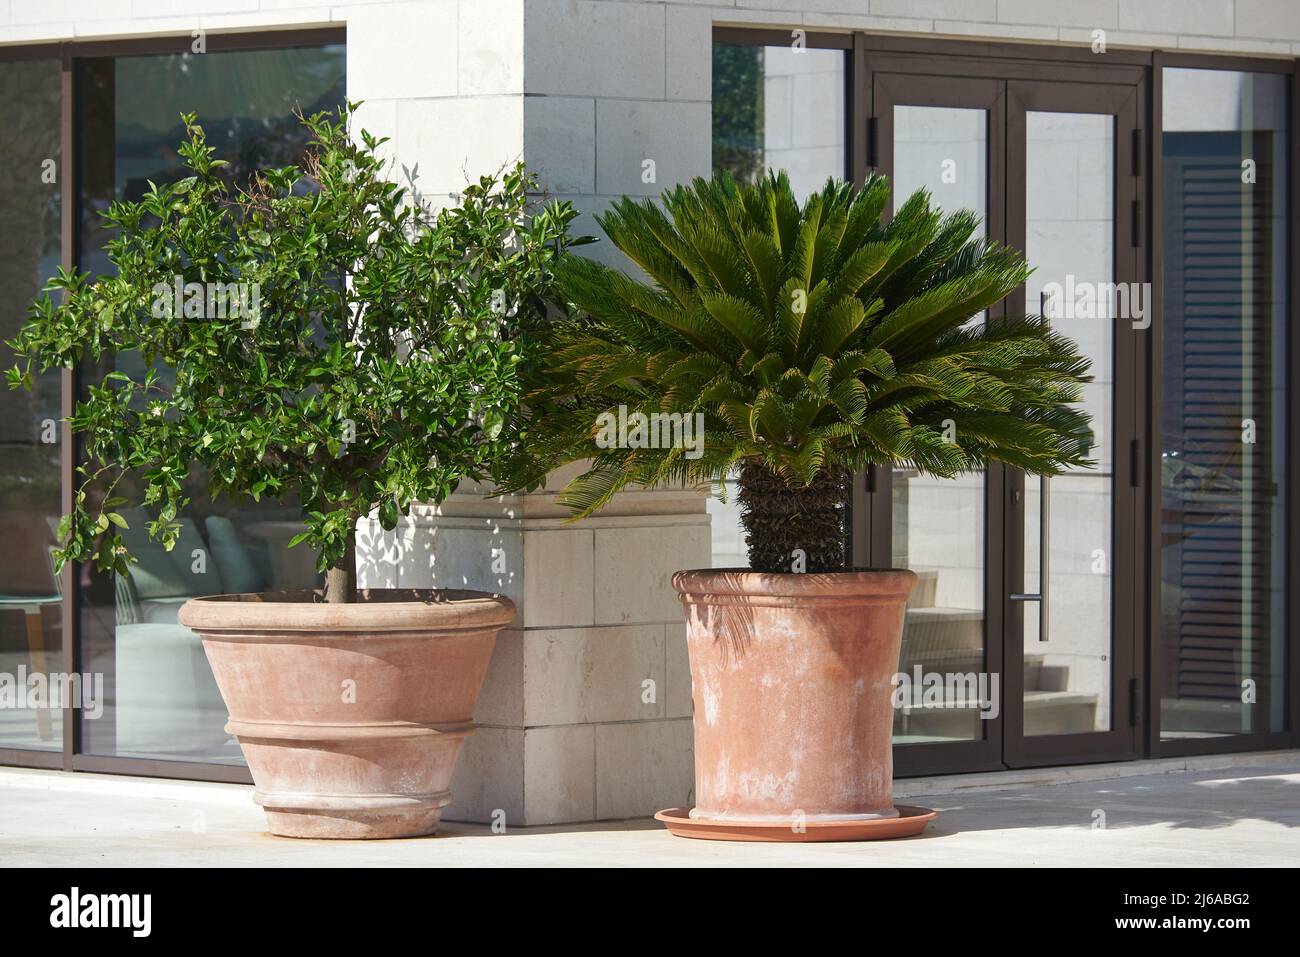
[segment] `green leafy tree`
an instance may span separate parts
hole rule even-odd
[[[560,499],[580,516],[592,513],[628,484],[706,483],[735,473],[752,568],[789,572],[794,549],[803,549],[810,572],[844,567],[849,477],[867,464],[899,464],[947,478],[997,460],[1039,475],[1086,464],[1093,437],[1077,402],[1089,367],[1072,342],[1050,331],[1042,318],[973,319],[1023,284],[1029,272],[1020,254],[977,236],[978,219],[968,211],[945,216],[918,191],[885,223],[888,182],[873,177],[861,189],[832,181],[800,206],[784,173],[774,173],[750,186],[721,173],[665,192],[662,205],[624,198],[598,219],[609,239],[648,277],[648,282],[573,254],[556,267],[561,288],[576,309],[549,330],[545,364],[530,394],[530,445],[512,464],[513,487],[533,487],[547,471],[569,461],[590,460],[588,468],[565,488]],[[623,406],[627,416],[678,413],[702,417],[704,443],[693,450],[678,442],[666,448],[629,435],[615,448],[599,425]]]
[[[350,132],[351,106],[302,118],[311,138],[303,163],[262,171],[233,196],[223,181],[222,166],[193,115],[183,116],[187,137],[178,150],[190,175],[175,183],[151,187],[139,202],[115,202],[103,216],[117,232],[106,248],[116,273],[99,277],[61,270],[31,308],[29,320],[10,345],[19,359],[8,375],[11,387],[30,386],[37,372],[117,355],[117,369],[89,386],[70,419],[86,455],[73,513],[62,520],[57,563],[93,559],[98,568],[124,574],[131,559],[122,541],[124,488],[136,489],[151,518],[148,533],[170,550],[180,533],[177,516],[189,502],[183,483],[197,465],[207,471],[211,496],[299,498],[306,528],[295,540],[316,547],[329,601],[351,601],[355,590],[354,530],[359,517],[373,514],[390,530],[415,502],[442,502],[463,479],[488,476],[515,437],[521,367],[528,362],[532,326],[545,315],[554,264],[569,244],[572,204],[555,202],[536,210],[529,198],[535,183],[521,164],[469,185],[456,204],[436,212],[387,177],[376,151],[385,140]]]

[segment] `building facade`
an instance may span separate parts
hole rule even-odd
[[[1097,427],[1096,468],[1041,481],[998,466],[956,481],[876,468],[854,480],[853,563],[914,568],[922,580],[907,614],[895,731],[896,774],[957,772],[1295,746],[1300,665],[1289,597],[1296,592],[1294,343],[1296,63],[1300,55],[1300,7],[1278,0],[756,0],[736,3],[597,0],[379,0],[331,5],[291,0],[13,0],[0,6],[0,265],[9,294],[0,305],[0,338],[12,337],[43,281],[59,264],[106,268],[97,211],[175,172],[180,112],[194,110],[236,172],[293,159],[304,141],[290,113],[360,100],[359,125],[385,136],[395,175],[435,202],[451,201],[467,179],[523,158],[547,190],[582,209],[577,231],[599,234],[593,217],[620,195],[647,196],[720,167],[747,178],[779,166],[807,193],[827,179],[890,175],[898,198],[925,187],[945,209],[974,208],[990,238],[1022,249],[1035,270],[1024,290],[993,312],[1041,311],[1092,358],[1095,378],[1084,399]],[[361,528],[363,585],[484,587],[511,595],[521,611],[498,645],[447,817],[538,824],[624,818],[692,802],[691,701],[681,610],[668,582],[676,568],[745,564],[733,503],[703,490],[628,491],[596,518],[569,525],[554,500],[562,475],[547,490],[503,499],[476,488],[418,510],[393,533]],[[69,504],[78,451],[59,419],[111,361],[0,396],[0,594],[0,673],[103,675],[98,708],[0,708],[0,764],[225,780],[248,780],[200,647],[174,620],[188,596],[310,583],[311,557],[284,548],[295,529],[293,505],[197,507],[172,554],[140,542],[141,565],[124,581],[48,564],[54,524]],[[590,254],[619,261],[606,241]]]

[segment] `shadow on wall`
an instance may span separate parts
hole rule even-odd
[[[523,594],[522,533],[512,511],[497,503],[479,499],[480,506],[467,502],[464,511],[497,511],[501,514],[436,515],[431,508],[417,508],[391,532],[383,530],[375,519],[363,519],[357,526],[357,582],[362,588],[446,588],[469,589],[505,595],[522,608]]]

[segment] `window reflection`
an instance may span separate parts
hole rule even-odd
[[[752,183],[769,169],[786,169],[796,196],[805,197],[820,189],[829,177],[844,178],[847,166],[844,134],[846,55],[843,51],[714,43],[713,48],[713,169],[729,171],[736,179]],[[748,568],[749,558],[733,481],[727,480],[707,501],[712,533],[712,566],[719,568]]]
[[[829,176],[844,177],[846,166],[845,113],[845,52],[836,50],[713,44],[713,167],[731,172],[737,179],[751,182],[770,169],[786,169],[796,196],[801,198],[821,189]]]
[[[984,475],[980,472],[949,479],[923,475],[910,468],[895,468],[892,485],[892,566],[913,569],[919,580],[908,603],[898,669],[919,689],[929,675],[977,675],[985,670],[984,551],[985,538]],[[894,107],[893,201],[895,208],[917,189],[927,189],[936,205],[948,213],[967,208],[986,219],[988,113],[984,109],[899,105]],[[964,686],[949,684],[945,678],[942,707],[905,704],[895,711],[894,738],[896,744],[979,739],[984,735],[977,696],[963,694]]]
[[[1165,740],[1285,730],[1286,665],[1286,381],[1288,286],[1289,108],[1285,75],[1169,68],[1164,71],[1163,180],[1165,254],[1164,261],[1162,457],[1161,726]]]
[[[0,584],[0,672],[20,688],[28,687],[27,676],[62,670],[61,614],[50,554],[61,508],[60,469],[60,375],[57,369],[40,377],[31,392],[0,387]],[[0,342],[14,338],[27,317],[27,307],[59,265],[61,200],[59,139],[61,66],[57,60],[0,61],[0,205]],[[63,742],[60,711],[41,707],[25,696],[0,709],[0,747],[60,751]]]
[[[101,719],[83,721],[83,750],[90,753],[243,763],[238,745],[223,731],[227,716],[198,639],[176,621],[180,606],[193,596],[315,585],[314,552],[286,545],[301,528],[296,502],[208,501],[206,475],[195,468],[184,487],[193,504],[182,516],[180,540],[171,553],[147,539],[145,513],[127,510],[126,543],[138,560],[126,577],[106,576],[80,568],[82,668],[104,672],[108,705]],[[299,161],[308,137],[293,113],[336,109],[344,98],[344,47],[149,56],[84,61],[81,77],[83,143],[81,265],[97,275],[111,269],[103,249],[110,237],[97,215],[116,199],[138,199],[152,182],[171,182],[185,175],[176,149],[184,134],[179,113],[195,111],[218,155],[232,164],[224,171],[232,189],[244,185],[257,169]],[[121,354],[85,373],[89,382],[114,368],[141,375],[140,356]]]

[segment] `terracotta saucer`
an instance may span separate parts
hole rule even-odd
[[[930,822],[938,817],[938,811],[916,806],[896,805],[899,817],[863,820],[807,822],[803,831],[795,831],[788,822],[758,823],[744,823],[714,819],[689,818],[690,808],[674,808],[662,810],[654,815],[657,820],[664,822],[671,833],[680,837],[711,840],[760,842],[833,842],[881,840],[913,836],[921,833]]]

